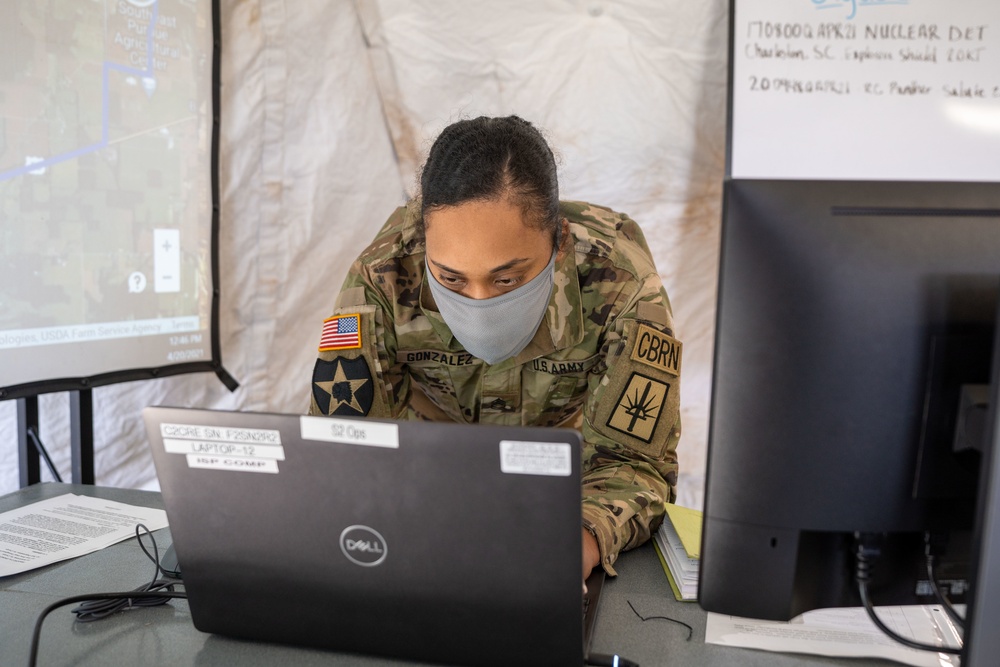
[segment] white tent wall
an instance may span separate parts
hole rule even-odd
[[[726,104],[726,2],[559,0],[223,0],[221,315],[222,361],[242,386],[231,395],[213,375],[199,374],[94,389],[97,480],[104,485],[156,489],[156,480],[141,424],[140,409],[150,404],[299,412],[307,407],[310,375],[321,321],[328,314],[347,267],[397,204],[413,193],[418,168],[431,141],[445,124],[461,118],[516,113],[541,127],[558,156],[562,197],[592,201],[630,214],[644,230],[673,304],[677,337],[684,341],[680,501],[701,507],[709,404]],[[65,394],[41,396],[42,436],[64,478],[70,477],[68,411]],[[18,487],[14,403],[0,403],[0,493]]]
[[[96,475],[99,485],[158,488],[141,421],[141,408],[153,404],[299,412],[307,409],[312,365],[323,318],[329,314],[346,269],[390,210],[403,200],[403,191],[358,21],[350,3],[260,1],[222,3],[223,22],[220,263],[221,283],[221,342],[224,366],[242,385],[232,394],[211,374],[186,375],[94,389]],[[40,397],[41,435],[62,477],[68,480],[70,468],[67,395],[53,394]],[[14,402],[0,402],[0,493],[18,488]],[[43,466],[42,479],[51,479]]]

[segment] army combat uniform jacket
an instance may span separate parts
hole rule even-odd
[[[569,222],[573,246],[556,261],[554,289],[544,318],[529,346],[514,357],[491,366],[465,351],[439,313],[426,281],[424,240],[418,230],[419,202],[397,209],[351,268],[331,316],[324,323],[312,385],[310,414],[444,420],[514,425],[578,427],[586,441],[582,455],[582,513],[584,526],[596,536],[604,567],[611,575],[619,552],[645,542],[661,522],[665,504],[676,497],[681,344],[673,338],[670,306],[640,228],[628,216],[582,202],[561,202],[561,215]]]

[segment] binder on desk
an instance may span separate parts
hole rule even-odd
[[[680,601],[695,601],[697,596],[701,536],[702,512],[697,510],[670,504],[666,506],[666,513],[663,523],[655,535],[654,545],[676,599]]]

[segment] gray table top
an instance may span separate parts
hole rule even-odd
[[[394,660],[230,639],[200,632],[193,627],[186,600],[176,600],[167,605],[119,613],[103,621],[84,624],[74,622],[68,606],[55,611],[46,618],[41,635],[39,665],[297,665],[353,665],[375,667],[411,664]],[[616,566],[619,576],[606,582],[592,648],[597,653],[617,653],[646,667],[681,665],[787,667],[850,665],[854,667],[894,665],[883,660],[840,660],[802,655],[782,654],[704,644],[706,613],[695,603],[676,602],[653,548],[648,544],[622,556]],[[27,665],[32,632],[39,613],[48,605],[61,598],[93,592],[130,590],[152,579],[152,566],[133,538],[91,554],[0,579],[0,664]],[[142,506],[164,508],[160,493],[79,485],[50,483],[35,485],[0,498],[0,512],[66,493],[89,495]],[[161,550],[170,543],[168,528],[153,533]],[[694,630],[689,640],[687,628],[662,617],[687,623]]]

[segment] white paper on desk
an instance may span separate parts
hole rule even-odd
[[[881,658],[919,667],[943,667],[960,664],[958,656],[908,648],[884,635],[871,621],[863,608],[839,608],[810,611],[788,622],[768,621],[709,613],[707,618],[706,643],[752,648],[779,652],[802,653],[828,656]],[[929,644],[959,646],[961,633],[939,605],[922,606],[895,606],[877,607],[876,611],[882,621],[898,634]]]
[[[136,524],[141,523],[152,531],[167,527],[166,513],[162,510],[135,506],[93,497],[66,494],[0,514],[0,577],[15,574],[99,550],[135,535]]]

